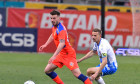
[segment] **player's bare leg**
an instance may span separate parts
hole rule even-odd
[[[87,71],[87,76],[89,77],[93,75],[99,68],[100,67],[95,67],[91,68],[88,68]],[[98,84],[105,84],[104,80],[103,79],[99,74],[98,77],[95,79]]]
[[[75,68],[77,69],[72,70],[73,75],[80,80],[84,82],[84,84],[92,84],[92,83],[87,76],[86,76],[82,74],[81,73],[80,69],[79,68]]]
[[[57,66],[51,63],[52,64],[47,64],[47,66],[46,66],[44,71],[45,73],[49,73],[53,71],[57,68],[59,68]]]
[[[52,64],[48,64],[45,69],[44,71],[46,74],[47,75],[51,78],[52,78],[52,80],[58,84],[65,84],[63,82],[59,77],[54,71],[57,67],[58,68],[57,66],[51,63]]]

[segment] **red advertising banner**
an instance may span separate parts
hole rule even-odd
[[[91,31],[78,30],[78,32],[75,30],[68,30],[69,38],[70,42],[72,46],[76,51],[78,53],[86,53],[90,50],[92,49],[93,45],[93,44],[91,36]],[[106,36],[105,34],[106,39],[110,42],[112,46],[117,47],[135,47],[139,48],[140,46],[140,37],[138,36],[137,36],[134,38],[131,33],[127,32],[106,32]],[[51,33],[51,29],[38,29],[38,48],[47,41],[48,38]],[[46,52],[54,52],[56,48],[53,42],[43,51]]]
[[[87,31],[85,31],[81,30],[77,32],[78,31],[72,30],[68,30],[68,35],[70,43],[74,49],[75,49],[77,53],[87,53],[90,49],[91,51],[91,44],[92,46],[91,41],[92,40],[90,34],[91,36],[91,32]],[[51,29],[46,30],[48,29],[38,29],[38,43],[37,41],[38,45],[37,47],[38,47],[37,51],[39,51],[39,47],[45,43],[49,37],[51,33]],[[43,52],[54,52],[56,49],[56,45],[55,47],[54,42],[53,42],[48,46],[47,46],[46,50],[45,48]]]
[[[60,10],[61,14],[61,21],[66,27],[69,35],[69,39],[71,44],[75,49],[77,53],[87,53],[90,49],[91,51],[93,43],[92,40],[91,35],[92,29],[96,28],[100,28],[101,20],[100,12],[98,11],[85,11],[67,10]],[[43,9],[23,9],[13,8],[9,8],[8,11],[8,16],[7,27],[12,27],[31,28],[38,28],[38,43],[37,47],[39,48],[41,45],[45,43],[51,33],[51,29],[52,25],[49,12],[53,10]],[[105,34],[106,39],[110,42],[112,46],[119,47],[140,47],[140,42],[139,44],[140,38],[139,36],[137,36],[133,37],[132,34],[133,29],[132,24],[132,14],[130,13],[110,12],[106,12],[105,21],[105,30],[106,36]],[[44,51],[45,52],[54,52],[54,51],[56,48],[53,42],[51,46],[50,44]]]
[[[49,14],[51,10],[45,9],[25,9],[13,8],[9,8],[8,11],[8,18],[7,27],[19,27],[24,28],[22,27],[29,28],[36,28],[51,29],[52,25],[51,23],[50,14]],[[100,12],[98,11],[85,11],[67,10],[60,10],[61,14],[61,22],[65,25],[68,30],[85,30],[89,31],[96,27],[100,27],[101,21]],[[110,12],[106,12],[105,22],[105,30],[108,31],[121,31],[132,32],[132,14],[130,13],[111,12]]]

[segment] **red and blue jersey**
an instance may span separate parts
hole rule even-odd
[[[60,42],[58,41],[61,39],[65,40],[65,45],[63,49],[61,50],[60,54],[71,54],[75,53],[74,49],[72,47],[69,42],[68,37],[67,31],[65,27],[62,23],[60,23],[56,26],[58,27],[53,26],[52,31],[53,38],[56,46],[57,48]]]

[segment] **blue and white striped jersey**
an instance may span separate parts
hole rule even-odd
[[[96,50],[100,59],[101,64],[102,62],[102,58],[106,57],[107,55],[107,66],[112,67],[112,68],[115,67],[117,68],[118,67],[115,54],[113,49],[110,44],[106,39],[101,38],[99,45],[95,42],[94,43],[93,49],[95,52]]]

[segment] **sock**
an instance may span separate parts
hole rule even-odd
[[[63,82],[55,72],[52,72],[48,74],[46,72],[46,76],[47,74],[51,79],[52,77],[52,80],[58,84],[65,84]]]
[[[91,79],[91,77],[88,77],[91,82],[93,82]]]
[[[102,77],[101,77],[97,80],[95,81],[99,84],[105,84],[105,83]]]
[[[82,74],[80,74],[78,78],[79,79],[85,83],[83,84],[92,84],[92,83],[87,76],[86,76]]]

